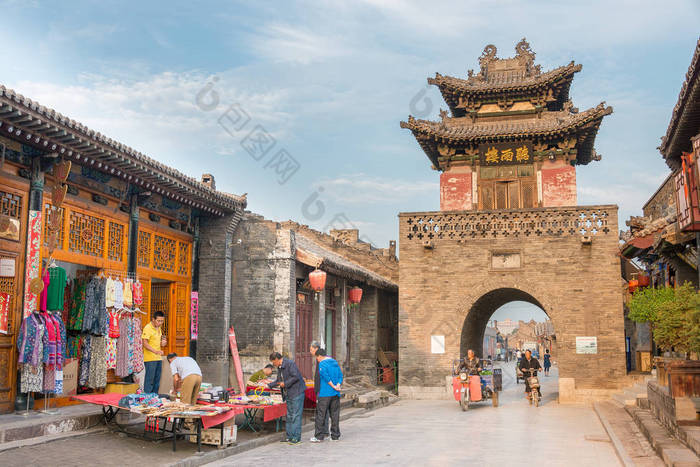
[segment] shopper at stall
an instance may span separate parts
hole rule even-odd
[[[252,374],[248,381],[249,385],[256,385],[262,381],[269,379],[272,374],[274,367],[272,364],[267,364],[265,367]]]
[[[270,355],[270,361],[278,370],[277,380],[268,385],[269,388],[281,387],[287,406],[286,426],[287,442],[291,445],[296,445],[301,443],[301,432],[305,387],[305,383],[300,371],[294,361],[282,357],[279,352],[275,352]]]
[[[321,387],[319,370],[318,363],[316,360],[316,352],[322,347],[318,341],[312,341],[309,348],[309,351],[312,356],[314,360],[315,365],[314,370],[314,390],[317,401],[318,399],[318,395]],[[324,421],[324,427],[323,432],[327,437],[330,433],[329,428],[328,414]]]
[[[178,357],[176,353],[170,353],[167,357],[173,377],[173,390],[175,393],[180,392],[180,397],[181,401],[187,404],[195,404],[197,400],[202,380],[202,375],[201,370],[196,361],[192,358],[188,356],[182,357]]]
[[[343,375],[339,365],[336,360],[327,356],[325,349],[318,349],[316,353],[316,358],[319,370],[321,385],[318,396],[315,418],[315,434],[310,441],[316,443],[324,441],[326,433],[326,420],[330,415],[330,431],[332,440],[338,440],[340,436],[339,423],[340,401],[340,395],[341,385],[343,381]]]
[[[162,327],[165,321],[165,317],[164,313],[160,311],[156,311],[153,315],[152,319],[144,328],[142,334],[144,361],[146,371],[144,385],[144,392],[149,393],[158,393],[160,382],[162,367],[162,361],[163,351],[160,349],[167,344],[167,340],[162,334]]]

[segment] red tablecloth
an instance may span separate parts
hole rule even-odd
[[[217,403],[216,406],[228,406],[234,408],[234,410],[241,410],[237,413],[242,413],[246,409],[258,409],[263,411],[263,421],[267,422],[285,416],[287,411],[286,403],[272,405],[238,404]]]
[[[308,387],[305,391],[305,395],[304,408],[315,408],[317,403],[316,395],[314,387]]]
[[[118,393],[103,393],[105,394],[100,394],[80,395],[72,396],[72,399],[79,400],[90,403],[99,405],[118,406],[119,400],[126,395]]]
[[[234,407],[232,409],[226,412],[220,414],[209,416],[201,416],[202,424],[203,428],[206,429],[218,425],[227,421],[234,417],[239,413],[243,413],[243,410],[237,411]]]
[[[107,393],[103,394],[81,395],[71,397],[74,399],[94,404],[117,407],[120,399],[125,396],[124,394],[114,393]],[[203,428],[205,429],[223,423],[241,413],[243,413],[243,408],[238,409],[236,405],[230,410],[220,414],[208,416],[201,416]]]

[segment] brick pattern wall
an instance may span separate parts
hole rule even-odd
[[[237,225],[234,216],[219,218],[202,218],[200,222],[199,293],[199,333],[197,345],[197,359],[206,381],[221,385],[228,385],[229,352],[228,345],[229,312],[231,304],[231,285],[232,271],[231,264],[232,226]]]
[[[452,359],[459,358],[461,331],[473,304],[484,295],[496,290],[512,289],[528,295],[540,304],[551,319],[556,333],[560,376],[564,378],[574,378],[576,388],[617,388],[625,374],[625,348],[617,233],[617,206],[600,207],[608,214],[608,232],[598,231],[590,245],[583,244],[579,234],[552,235],[545,232],[516,237],[507,235],[507,213],[498,235],[488,235],[462,239],[458,236],[432,239],[433,248],[426,248],[421,240],[409,240],[409,214],[400,215],[399,241],[400,245],[399,326],[400,388],[442,387],[451,370]],[[492,269],[490,254],[495,251],[518,251],[521,256],[521,267],[514,270]],[[594,355],[576,355],[575,336],[598,336],[598,353]],[[430,335],[445,335],[445,354],[431,354]],[[543,218],[564,210],[556,208],[538,209]]]

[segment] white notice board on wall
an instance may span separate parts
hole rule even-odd
[[[576,354],[597,354],[597,336],[576,336]]]
[[[431,353],[436,354],[445,354],[445,335],[431,335]]]

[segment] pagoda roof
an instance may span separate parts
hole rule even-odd
[[[700,122],[700,38],[696,44],[695,51],[679,94],[678,100],[673,110],[670,122],[665,135],[661,138],[662,142],[659,149],[667,163],[674,170],[681,167],[681,152],[692,152],[691,138],[697,134]]]
[[[543,73],[540,66],[534,63],[535,54],[524,37],[515,47],[516,56],[508,58],[497,58],[497,48],[491,44],[487,45],[479,59],[480,71],[475,75],[473,70],[469,70],[467,80],[437,73],[435,78],[428,78],[428,83],[438,86],[453,115],[458,117],[466,114],[465,105],[478,106],[480,101],[508,100],[513,98],[522,100],[531,97],[541,98],[545,96],[549,110],[561,110],[569,98],[569,90],[574,74],[582,69],[581,65],[573,62]]]
[[[586,164],[596,157],[593,144],[597,130],[603,117],[612,113],[613,109],[604,102],[595,107],[576,114],[570,110],[543,112],[540,117],[493,121],[477,119],[474,123],[469,117],[453,118],[445,118],[440,122],[417,119],[409,117],[408,122],[400,122],[401,127],[410,129],[435,166],[439,168],[437,144],[462,145],[466,143],[476,144],[506,140],[539,139],[555,139],[572,134],[579,136],[577,147],[577,164]]]
[[[515,93],[523,95],[531,94],[559,82],[563,85],[554,88],[555,93],[554,97],[558,104],[557,109],[561,109],[564,104],[569,98],[569,91],[573,75],[582,70],[582,65],[572,62],[568,64],[543,73],[534,72],[530,74],[524,72],[518,73],[501,73],[491,74],[486,76],[474,75],[464,79],[436,73],[435,78],[428,78],[429,84],[438,86],[444,98],[454,115],[458,116],[464,114],[464,108],[458,108],[459,98],[467,96],[477,99],[502,96]]]
[[[186,175],[55,111],[36,102],[0,84],[0,135],[16,138],[21,136],[24,143],[50,153],[56,153],[79,164],[88,164],[98,170],[121,178],[136,186],[153,191],[212,215],[222,216],[228,213],[241,211],[247,204],[246,195],[240,196],[215,190],[192,177]]]

